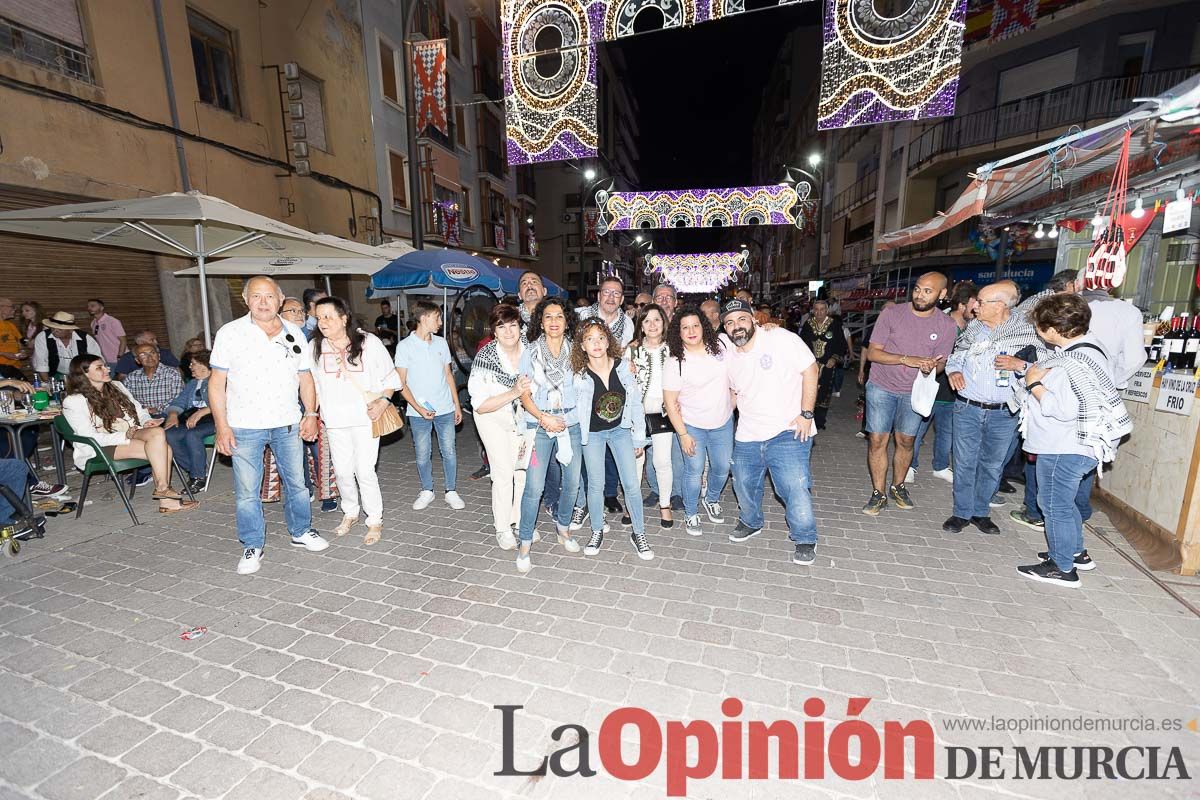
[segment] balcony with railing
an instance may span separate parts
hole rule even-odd
[[[1070,85],[989,108],[944,120],[925,131],[909,145],[908,168],[911,173],[939,160],[982,148],[994,149],[1006,141],[1019,139],[1049,140],[1074,125],[1085,127],[1089,124],[1114,118],[1132,110],[1135,98],[1158,96],[1196,73],[1197,66],[1149,72],[1133,76],[1110,77]]]
[[[834,196],[833,209],[833,216],[837,218],[875,198],[878,184],[878,170],[873,170],[865,174],[849,187]]]
[[[5,55],[76,80],[91,84],[95,82],[91,58],[84,49],[47,36],[0,16],[0,55]]]
[[[498,75],[498,67],[494,61],[484,61],[474,66],[474,90],[476,94],[497,102],[503,99],[503,86]]]
[[[506,157],[500,148],[498,141],[493,146],[481,145],[477,148],[477,159],[479,171],[489,174],[500,180],[504,180],[507,174]]]
[[[536,181],[534,171],[531,166],[524,166],[516,169],[516,186],[517,194],[536,201]]]

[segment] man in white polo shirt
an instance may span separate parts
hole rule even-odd
[[[729,540],[742,543],[761,532],[764,524],[762,505],[766,475],[769,471],[776,492],[784,503],[789,536],[794,545],[793,563],[805,565],[814,563],[817,533],[811,495],[810,458],[813,438],[817,432],[813,417],[817,391],[818,366],[812,353],[799,336],[781,327],[765,329],[755,325],[753,305],[737,298],[724,305],[721,324],[732,345],[727,355],[729,376],[739,414],[732,461],[733,482],[740,509],[739,519]]]
[[[250,313],[223,326],[216,335],[210,358],[212,373],[209,384],[209,404],[215,424],[217,450],[233,458],[238,536],[245,551],[237,567],[238,574],[251,574],[259,570],[265,543],[265,522],[259,493],[263,475],[264,447],[271,446],[283,486],[285,519],[293,546],[316,552],[328,548],[328,543],[312,527],[309,493],[305,487],[302,438],[311,442],[318,434],[317,396],[311,372],[311,352],[302,329],[278,316],[285,296],[275,280],[259,275],[247,281],[242,294]]]

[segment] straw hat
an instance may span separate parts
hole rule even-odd
[[[51,317],[42,320],[43,325],[48,328],[63,330],[77,330],[80,328],[75,324],[75,318],[73,314],[63,311],[58,311]]]

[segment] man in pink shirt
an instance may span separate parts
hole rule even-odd
[[[794,545],[793,563],[805,565],[814,563],[817,533],[810,490],[811,484],[810,455],[816,427],[813,421],[817,390],[818,367],[811,351],[797,335],[781,327],[763,329],[755,324],[753,306],[736,298],[725,305],[721,316],[723,329],[733,346],[727,354],[729,381],[737,399],[739,414],[733,453],[734,485],[740,508],[739,520],[729,537],[731,542],[743,542],[760,533],[764,524],[762,505],[766,473],[770,473],[775,490],[784,503],[790,538]]]
[[[87,304],[87,309],[92,318],[91,329],[92,335],[100,346],[101,354],[105,362],[111,365],[115,363],[127,349],[126,333],[121,322],[117,319],[106,313],[104,301],[97,299],[90,299]]]

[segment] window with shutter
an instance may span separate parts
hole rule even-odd
[[[388,151],[390,179],[392,195],[392,207],[397,208],[408,208],[406,195],[407,183],[407,178],[405,166],[405,159],[400,155],[390,150]]]
[[[76,0],[0,0],[0,16],[18,24],[53,38],[81,48],[86,46]]]
[[[382,93],[385,98],[398,105],[403,105],[403,98],[399,90],[399,82],[397,74],[396,54],[392,47],[380,39],[379,44],[379,53]]]
[[[237,75],[237,63],[231,31],[188,8],[187,14],[198,94],[201,102],[218,107],[235,114],[240,114]]]
[[[309,145],[325,152],[330,152],[326,135],[323,101],[323,82],[307,73],[302,72],[300,77],[301,93],[301,100],[304,110],[304,119]]]

